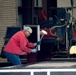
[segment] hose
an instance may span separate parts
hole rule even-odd
[[[56,33],[52,33],[52,30],[56,28],[60,28],[66,26],[68,24],[68,20],[64,25],[60,26],[54,26],[50,28],[50,34],[53,36],[57,36]]]

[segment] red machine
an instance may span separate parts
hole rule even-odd
[[[43,29],[47,32],[47,35],[44,35],[44,39],[54,39],[56,37],[54,36],[50,33],[50,28],[45,28],[47,29]],[[55,30],[53,29],[52,28],[52,33],[55,34]]]

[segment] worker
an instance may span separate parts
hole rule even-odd
[[[19,31],[13,35],[5,46],[4,49],[4,54],[5,56],[9,61],[11,63],[14,65],[21,65],[21,61],[19,56],[22,55],[27,55],[31,53],[32,52],[37,52],[37,50],[35,48],[36,45],[40,45],[40,41],[39,41],[35,43],[28,42],[30,41],[26,38],[29,37],[31,35],[32,31],[32,30],[29,26],[25,26],[24,29]]]
[[[39,10],[38,13],[40,21],[43,22],[47,20],[47,16],[45,11],[43,10]]]
[[[39,10],[38,13],[38,21],[41,28],[46,28],[50,26],[50,23],[52,23],[52,21],[48,20],[47,16],[47,12],[46,14],[45,10],[41,9],[43,10]]]

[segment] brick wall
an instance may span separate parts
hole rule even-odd
[[[1,49],[4,43],[4,41],[3,37],[5,37],[6,31],[7,26],[16,26],[17,24],[17,0],[0,0],[0,51],[1,53]]]

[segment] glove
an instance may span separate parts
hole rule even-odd
[[[35,43],[38,45],[41,45],[41,41],[39,41]]]
[[[37,51],[37,49],[32,49],[31,51],[32,53],[36,53]]]
[[[41,45],[41,41],[39,41],[33,44],[36,45],[34,46]]]
[[[41,41],[37,41],[39,42],[34,43],[34,46],[41,45]]]

